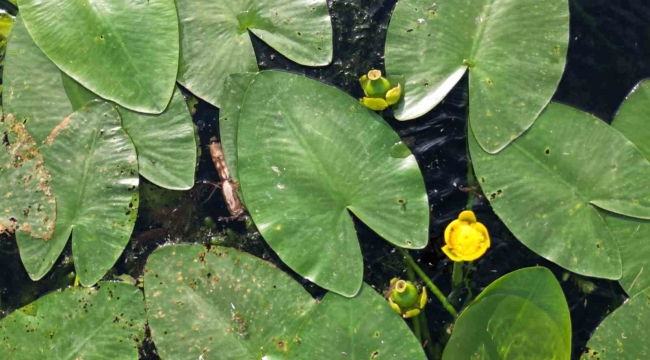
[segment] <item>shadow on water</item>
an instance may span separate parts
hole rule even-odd
[[[650,22],[650,4],[640,0],[571,0],[571,35],[566,72],[553,99],[594,114],[610,122],[623,99],[636,83],[650,75],[650,33],[646,30]],[[426,249],[413,253],[429,275],[445,293],[449,293],[451,265],[440,251],[442,230],[467,204],[467,194],[459,188],[465,186],[467,169],[466,134],[468,102],[467,76],[466,76],[434,110],[414,121],[398,122],[387,110],[383,115],[417,157],[424,176],[431,206],[430,244]],[[243,249],[279,265],[282,269],[291,273],[257,234],[242,222],[218,221],[229,214],[218,191],[210,198],[213,188],[203,182],[218,182],[218,177],[205,146],[213,135],[218,137],[218,110],[200,100],[193,117],[199,132],[202,150],[196,188],[179,196],[167,208],[143,209],[136,225],[134,239],[116,265],[115,274],[127,273],[134,277],[141,275],[146,257],[161,244],[190,241],[207,244],[216,239],[225,244]],[[357,78],[372,68],[384,69],[383,50],[386,31],[396,0],[328,0],[334,28],[334,62],[323,68],[307,68],[294,64],[252,35],[260,69],[281,69],[303,74],[335,86],[357,98],[363,96]],[[517,241],[493,212],[486,199],[475,200],[474,211],[491,232],[493,245],[486,255],[473,265],[470,288],[474,296],[498,277],[520,268],[538,265],[549,267],[560,280],[571,310],[573,329],[573,358],[578,359],[591,334],[601,320],[623,302],[624,294],[616,282],[569,277],[564,270],[538,256]],[[71,266],[69,244],[52,272],[39,282],[31,282],[21,264],[14,241],[0,240],[0,285],[3,311],[11,311],[56,288],[68,285]],[[382,292],[391,278],[402,275],[404,267],[394,249],[360,222],[355,221],[365,260],[365,280]],[[426,307],[433,339],[443,335],[451,319],[435,300]],[[157,359],[152,343],[147,343],[142,350],[142,358]],[[315,296],[322,296],[324,291],[292,274]],[[462,302],[469,294],[461,293],[458,300]]]

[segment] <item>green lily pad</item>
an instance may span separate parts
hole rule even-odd
[[[622,277],[618,280],[621,286],[629,296],[633,296],[650,287],[650,221],[632,218],[602,211],[601,214],[604,218],[608,228],[617,242],[621,256],[622,268]]]
[[[620,132],[638,147],[647,159],[650,159],[650,126],[648,126],[650,119],[650,80],[645,80],[637,85],[628,96],[617,113],[611,126]]]
[[[138,347],[144,338],[144,302],[142,292],[137,288],[128,284],[103,282],[96,288],[70,288],[48,294],[23,308],[12,313],[0,321],[0,358],[16,360],[51,359],[55,360],[72,359],[97,360],[110,359],[138,360]]]
[[[140,174],[155,184],[161,187],[174,190],[188,190],[194,185],[197,153],[196,140],[194,133],[194,126],[183,96],[177,87],[168,108],[160,114],[154,115],[135,112],[119,106],[118,111],[122,119],[122,126],[131,138],[138,152],[138,164]],[[62,73],[64,88],[75,111],[88,102],[99,97],[82,86],[73,79]]]
[[[650,291],[646,291],[633,297],[607,317],[598,327],[587,344],[587,351],[581,356],[581,360],[605,360],[609,359],[624,360],[631,360],[646,359],[650,357],[650,344],[648,340],[650,336],[650,302]]]
[[[650,286],[650,221],[625,217],[603,212],[603,215],[612,234],[617,241],[621,255],[623,270],[623,277],[618,281],[629,296],[634,296]],[[621,107],[612,123],[612,127],[622,133],[639,149],[646,159],[650,161],[650,127],[648,127],[650,104],[650,82],[644,81],[633,90]]]
[[[22,123],[16,120],[11,114],[0,120],[0,234],[7,232],[13,233],[17,230],[36,239],[49,240],[54,234],[56,215],[56,201],[50,190],[50,184],[51,178],[49,172],[44,168],[43,159],[34,140],[29,136]]]
[[[252,45],[250,32],[291,60],[305,66],[324,66],[332,61],[333,48],[332,27],[326,0],[295,1],[291,0],[225,0],[221,1],[200,0],[196,1],[179,1],[177,5],[180,21],[181,45],[181,54],[178,81],[195,95],[220,108],[224,80],[229,74],[258,71],[256,59]]]
[[[427,359],[422,347],[401,318],[387,305],[387,301],[368,285],[364,284],[358,295],[351,299],[332,293],[327,294],[320,302],[303,325],[297,335],[301,344],[290,349],[290,353],[287,359],[300,359],[304,360],[319,359],[328,360],[337,357],[332,354],[340,355],[344,359],[407,359],[412,360]]]
[[[225,248],[215,248],[209,251],[201,245],[175,245],[157,249],[148,259],[144,280],[149,322],[151,333],[161,358],[168,359],[201,358],[205,360],[216,359],[331,359],[333,354],[346,354],[349,359],[370,359],[388,358],[426,359],[421,347],[404,322],[390,307],[388,303],[367,284],[356,298],[347,299],[329,292],[318,304],[297,282],[271,264],[248,254]]]
[[[650,164],[632,143],[599,119],[570,107],[552,103],[527,133],[499,154],[492,156],[481,149],[474,138],[470,136],[470,150],[477,178],[497,214],[520,241],[540,255],[571,271],[588,276],[616,279],[621,278],[621,259],[617,244],[597,208],[627,216],[650,219],[650,188],[640,186],[650,175]]]
[[[249,86],[256,73],[242,73],[229,75],[224,82],[222,97],[223,99],[219,113],[219,129],[221,137],[221,144],[227,165],[230,171],[230,177],[238,183],[239,179],[236,154],[237,134],[241,106]]]
[[[11,113],[18,119],[24,122],[26,129],[38,144],[45,140],[52,130],[67,116],[72,113],[73,109],[64,91],[60,71],[42,52],[31,38],[19,14],[15,19],[9,38],[3,73],[3,90],[2,97],[4,110],[7,114]]]
[[[37,243],[27,235],[17,232],[17,240],[22,260],[31,278],[39,279],[47,273],[60,254],[72,232],[72,246],[76,272],[83,285],[92,285],[102,278],[119,257],[130,238],[138,208],[138,169],[136,151],[130,139],[121,127],[121,121],[116,109],[106,102],[93,102],[74,113],[55,128],[40,149],[52,177],[51,190],[57,201],[57,218],[54,236],[50,241]]]
[[[414,156],[391,156],[391,149],[401,145],[401,139],[380,117],[340,90],[299,75],[274,71],[266,71],[258,74],[252,79],[242,105],[237,124],[236,157],[240,186],[248,209],[261,234],[286,264],[299,274],[322,287],[350,297],[358,292],[362,284],[363,262],[350,212],[389,242],[404,248],[423,248],[428,242],[429,208],[423,178]]]
[[[569,360],[571,355],[571,322],[568,306],[558,282],[548,269],[539,267],[518,270],[500,278],[488,286],[461,314],[455,323],[452,335],[443,353],[443,360],[470,359],[539,360],[556,359]]]
[[[569,8],[567,0],[529,0],[507,1],[477,0],[400,0],[394,10],[388,30],[385,49],[386,70],[389,75],[404,75],[406,79],[403,98],[394,111],[397,119],[410,120],[425,114],[440,102],[469,69],[469,120],[478,142],[486,152],[497,153],[528,129],[551,99],[560,80],[564,69],[569,38]]]
[[[64,118],[87,102],[98,97],[58,69],[34,43],[21,20],[18,16],[10,36],[5,73],[5,88],[3,99],[6,111],[24,121],[27,129],[37,142],[41,143]],[[169,106],[163,113],[154,116],[135,112],[119,107],[118,110],[122,116],[123,126],[130,136],[138,151],[140,174],[161,187],[183,190],[193,187],[196,162],[196,143],[193,123],[180,91],[176,90]]]
[[[60,0],[43,1],[37,0],[21,0],[19,5],[21,14],[31,36],[40,49],[64,72],[95,93],[128,109],[146,113],[160,113],[166,108],[172,96],[179,65],[179,28],[175,0],[106,1],[90,4],[83,2]]]

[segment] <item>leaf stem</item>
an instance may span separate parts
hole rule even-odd
[[[448,301],[444,295],[439,289],[424,272],[417,264],[413,258],[405,250],[398,247],[398,249],[403,256],[409,267],[413,269],[424,282],[430,290],[438,299],[441,303],[447,312],[449,312],[453,317],[457,317],[457,312],[454,308]]]
[[[421,323],[419,319],[419,318],[425,316],[422,313],[410,319],[413,325],[413,331],[415,336],[420,344],[422,344],[422,334]]]
[[[452,277],[452,285],[454,290],[455,290],[460,287],[463,282],[464,277],[463,276],[463,270],[464,264],[463,260],[458,262],[453,262]]]
[[[420,315],[416,317],[421,323],[422,332],[423,338],[424,343],[423,344],[426,348],[426,349],[429,354],[430,358],[435,358],[435,350],[433,342],[428,326],[426,315],[423,311]]]
[[[477,187],[475,186],[476,182],[475,174],[473,169],[472,162],[470,157],[469,148],[469,144],[468,142],[467,150],[467,154],[468,158],[467,161],[467,179],[468,199],[466,209],[468,210],[472,210],[475,197],[475,192],[478,191]],[[471,130],[468,131],[468,136],[474,136],[471,134]]]

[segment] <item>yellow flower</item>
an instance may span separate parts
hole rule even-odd
[[[450,223],[445,230],[444,237],[446,245],[442,249],[445,254],[453,261],[457,262],[464,261],[472,261],[477,259],[483,255],[490,246],[490,239],[489,234],[485,226],[477,221],[475,215],[472,211],[464,211],[459,214],[458,218]]]

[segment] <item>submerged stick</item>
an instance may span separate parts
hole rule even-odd
[[[214,137],[210,139],[209,149],[212,160],[219,175],[221,183],[222,194],[225,200],[227,207],[233,218],[237,218],[244,214],[244,207],[237,193],[238,185],[231,179],[229,169],[226,163],[221,145]]]

